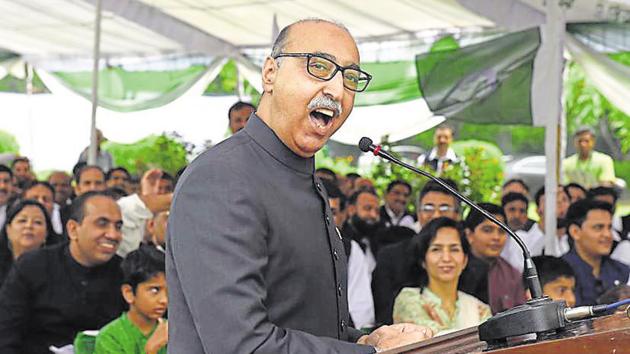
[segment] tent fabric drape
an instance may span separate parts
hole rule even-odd
[[[454,119],[477,123],[532,124],[531,93],[533,62],[540,44],[540,36],[538,28],[524,31],[511,33],[486,42],[457,49],[437,51],[416,56],[417,77],[423,96],[430,108],[435,114],[443,115],[448,119]]]
[[[163,106],[180,98],[191,91],[191,87],[198,87],[203,82],[203,89],[194,91],[200,96],[203,90],[220,72],[227,59],[217,58],[209,66],[199,65],[193,65],[185,69],[164,71],[126,71],[117,67],[102,69],[99,75],[99,106],[120,112],[134,112]],[[44,83],[53,93],[60,88],[59,83],[67,89],[89,100],[91,96],[91,72],[54,72],[49,75],[40,75]]]
[[[602,54],[595,52],[577,40],[571,35],[567,35],[566,41],[566,45],[571,55],[573,60],[581,66],[590,82],[614,105],[626,114],[630,116],[630,102],[627,97],[630,97],[630,67],[624,65],[613,60]]]

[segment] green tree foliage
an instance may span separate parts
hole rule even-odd
[[[10,153],[19,154],[19,145],[15,137],[11,134],[7,132],[0,130],[0,153]]]
[[[594,126],[600,137],[604,139],[611,150],[613,155],[617,159],[630,159],[630,117],[611,104],[589,81],[580,67],[575,63],[570,63],[568,67],[568,78],[565,87],[565,106],[568,132],[572,133],[578,126],[585,125]],[[612,59],[625,65],[630,65],[630,52],[625,52],[609,55]]]
[[[174,132],[166,134],[149,136],[131,144],[122,144],[111,142],[106,142],[102,148],[111,153],[113,157],[115,165],[125,167],[130,173],[140,175],[150,168],[160,168],[174,175],[178,170],[187,165],[187,158],[191,153],[194,146],[183,141],[177,133]]]
[[[238,90],[238,81],[237,68],[236,64],[233,60],[229,60],[224,66],[222,70],[219,74],[207,88],[204,94],[211,95],[217,95],[236,94]],[[252,98],[253,104],[257,105],[260,98],[260,95],[246,79],[244,82],[244,93]]]
[[[502,160],[503,152],[494,144],[487,142],[475,140],[467,140],[453,143],[452,148],[458,155],[462,157],[462,163],[449,166],[442,175],[442,177],[453,179],[458,185],[463,194],[475,202],[485,202],[500,203],[500,188],[503,182],[504,176],[504,164]]]
[[[329,150],[327,144],[322,149],[317,152],[315,158],[316,164],[316,168],[326,168],[330,169],[336,173],[341,175],[345,175],[349,173],[357,173],[357,167],[353,165],[353,156],[341,157],[334,157],[330,156]]]

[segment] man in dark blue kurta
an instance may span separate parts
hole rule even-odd
[[[167,277],[169,289],[169,353],[370,353],[402,343],[426,338],[427,332],[415,326],[381,328],[368,337],[348,326],[346,263],[341,239],[335,229],[333,217],[320,181],[314,174],[314,155],[343,123],[352,109],[355,92],[364,90],[370,76],[359,70],[359,54],[353,39],[344,27],[325,21],[307,19],[281,30],[270,57],[266,59],[262,74],[264,91],[257,112],[251,116],[246,128],[203,154],[188,167],[178,183],[169,220],[167,246]]]
[[[573,267],[576,278],[576,286],[575,293],[577,306],[597,304],[596,299],[610,288],[627,283],[630,271],[629,267],[622,263],[614,260],[609,257],[613,242],[612,231],[612,205],[597,200],[583,199],[571,205],[567,213],[567,218],[570,224],[567,231],[574,241],[574,248],[562,258]]]

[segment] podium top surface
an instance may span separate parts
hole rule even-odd
[[[529,336],[529,341],[504,348],[488,351],[486,343],[479,340],[477,327],[473,327],[424,341],[403,346],[383,352],[385,354],[428,354],[433,353],[438,354],[455,354],[478,353],[483,352],[497,354],[507,354],[518,353],[531,354],[556,352],[569,353],[613,352],[620,353],[630,352],[630,312],[625,311],[603,317],[573,322],[563,330],[557,333],[545,335],[543,339],[535,340],[533,336]]]

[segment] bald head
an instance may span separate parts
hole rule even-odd
[[[258,116],[271,128],[285,145],[297,155],[306,158],[313,156],[343,124],[353,109],[355,91],[347,88],[341,70],[353,69],[357,72],[360,64],[359,52],[354,40],[346,28],[333,22],[313,19],[300,21],[290,25],[283,29],[275,42],[272,55],[266,59],[262,71],[263,87],[264,91],[257,112]],[[323,77],[322,72],[329,72],[331,76]]]
[[[313,18],[311,19],[305,19],[297,21],[283,28],[278,35],[274,43],[272,48],[271,57],[275,57],[284,51],[289,41],[289,33],[294,26],[298,26],[305,24],[327,24],[335,26],[344,31],[350,36],[352,37],[350,33],[346,27],[342,24],[322,19]]]

